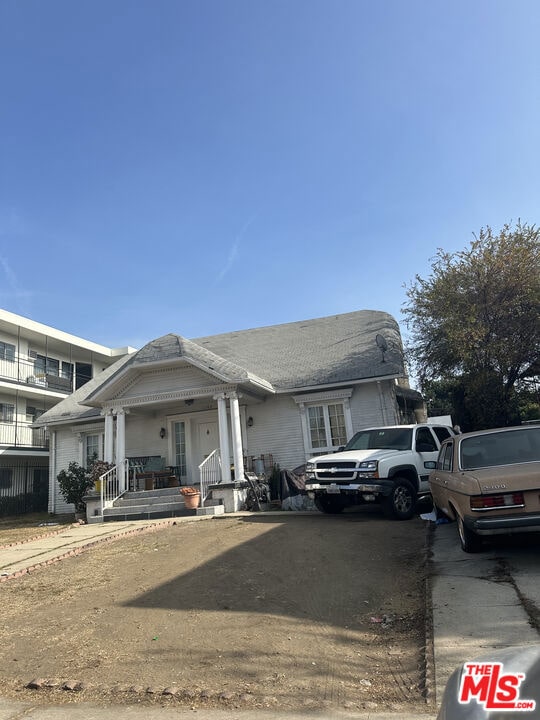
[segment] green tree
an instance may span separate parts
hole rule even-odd
[[[472,429],[510,424],[519,420],[516,389],[524,380],[538,376],[540,349],[540,231],[535,226],[519,223],[514,226],[506,224],[497,235],[489,227],[483,228],[466,249],[455,253],[449,253],[439,249],[431,266],[431,274],[426,280],[418,276],[407,289],[408,301],[403,308],[410,334],[407,351],[409,363],[419,379],[422,389],[435,381],[449,382],[454,400],[461,403],[457,420],[463,428]]]

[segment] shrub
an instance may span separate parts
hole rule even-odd
[[[91,468],[84,468],[76,462],[70,462],[67,470],[63,470],[58,474],[57,478],[60,490],[66,502],[74,505],[76,513],[84,513],[86,510],[86,504],[83,498],[94,485],[94,480]]]

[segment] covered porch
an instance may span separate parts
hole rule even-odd
[[[103,459],[114,467],[100,478],[98,485],[100,499],[98,507],[92,504],[88,519],[107,517],[111,508],[119,507],[127,500],[137,500],[137,506],[158,505],[160,512],[181,512],[185,507],[186,498],[181,495],[182,490],[189,486],[200,493],[199,508],[222,505],[227,512],[240,509],[245,495],[245,471],[256,469],[260,472],[263,468],[245,453],[247,430],[252,419],[248,414],[247,403],[261,402],[260,398],[245,395],[236,388],[224,388],[219,392],[205,393],[176,402],[132,403],[124,402],[123,406],[104,408]],[[162,507],[166,502],[170,507]]]

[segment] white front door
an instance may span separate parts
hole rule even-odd
[[[199,462],[201,462],[205,459],[215,450],[219,448],[219,431],[217,422],[202,422],[198,424],[198,438]]]

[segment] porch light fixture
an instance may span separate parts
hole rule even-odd
[[[247,420],[247,425],[248,427],[252,427],[254,423],[253,417],[249,416]]]
[[[162,427],[159,434],[161,439],[164,439],[166,436],[166,429],[163,427]]]

